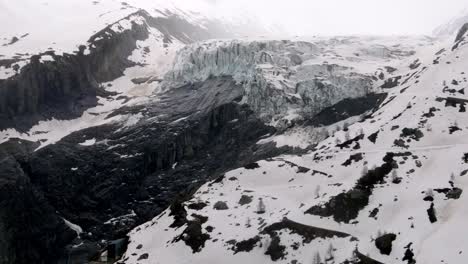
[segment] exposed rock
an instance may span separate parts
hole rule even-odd
[[[226,202],[219,201],[215,203],[213,207],[216,210],[228,210],[229,208]]]
[[[27,164],[28,160],[28,153],[38,145],[24,141],[15,142],[11,141],[0,145],[0,242],[0,263],[16,263],[20,264],[35,263],[52,263],[61,254],[64,245],[70,242],[76,237],[76,233],[68,227],[36,187],[30,182]]]
[[[252,200],[252,196],[244,195],[242,195],[239,201],[239,205],[242,205],[240,206],[244,205],[249,204],[251,203],[253,199]]]
[[[382,236],[377,238],[376,237],[375,243],[376,247],[380,250],[380,253],[386,255],[390,255],[392,251],[392,244],[395,239],[396,239],[396,235],[394,234],[386,234]]]

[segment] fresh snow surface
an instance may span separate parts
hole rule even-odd
[[[468,164],[463,158],[468,150],[468,122],[467,113],[463,106],[467,102],[461,101],[454,106],[445,99],[468,100],[468,94],[460,92],[468,87],[466,61],[468,57],[468,45],[464,44],[452,52],[450,44],[440,54],[430,53],[420,58],[422,65],[415,69],[406,68],[405,83],[391,89],[385,89],[389,94],[382,106],[369,118],[351,125],[348,132],[340,131],[319,143],[316,149],[303,156],[282,156],[258,162],[258,168],[251,169],[241,168],[228,172],[221,182],[214,182],[203,185],[185,205],[189,221],[193,219],[192,214],[208,217],[207,222],[202,224],[202,232],[210,236],[201,251],[196,253],[181,240],[176,240],[187,227],[171,228],[174,219],[169,209],[149,222],[140,226],[130,233],[130,243],[124,258],[126,263],[195,263],[294,263],[313,263],[313,255],[318,252],[324,258],[327,254],[327,249],[331,243],[334,249],[334,263],[338,264],[350,259],[355,248],[364,254],[383,263],[401,264],[409,262],[402,260],[409,243],[417,263],[433,264],[438,263],[464,264],[468,258],[468,230],[466,226],[468,197],[465,193],[468,189]],[[332,197],[352,189],[362,174],[364,167],[371,169],[384,163],[382,159],[387,152],[400,153],[410,152],[409,156],[394,158],[395,176],[401,178],[401,183],[393,183],[391,174],[385,176],[385,183],[376,184],[366,206],[349,223],[337,222],[331,217],[322,217],[303,213],[314,205],[325,204]],[[304,243],[304,238],[285,229],[278,234],[287,254],[275,262],[265,254],[269,236],[260,233],[264,227],[281,220],[285,217],[301,224],[348,233],[359,241],[338,238],[316,239]],[[385,232],[397,234],[390,255],[382,255],[375,245],[376,234]],[[234,254],[230,240],[242,241],[259,235],[262,240],[251,251]],[[452,186],[464,190],[459,199],[449,199],[434,189],[448,188]],[[422,200],[432,192],[437,221],[431,224],[427,211],[432,203]],[[423,136],[417,139],[402,136],[404,128],[419,129]],[[347,147],[340,148],[336,142],[344,142],[346,137],[353,138],[361,133],[365,136]],[[363,160],[353,161],[348,166],[342,165],[352,154],[362,153]],[[213,205],[219,200],[227,203],[229,210],[214,210]],[[266,214],[256,214],[260,197],[265,202]],[[208,203],[202,210],[189,209],[187,205],[201,202]],[[239,200],[242,195],[252,196],[252,204],[240,205]],[[375,144],[367,137],[378,132]],[[378,212],[374,219],[370,214],[376,207]],[[394,145],[398,139],[402,140],[403,146]],[[149,254],[147,259],[138,259],[142,254]],[[205,230],[209,226],[213,228],[212,233]],[[305,172],[301,167],[311,169]]]
[[[62,218],[65,223],[68,227],[74,231],[75,231],[78,236],[82,233],[83,233],[83,229],[79,226],[63,218]]]

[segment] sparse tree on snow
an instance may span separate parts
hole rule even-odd
[[[349,131],[346,131],[345,136],[345,141],[346,141],[350,140],[350,135]]]
[[[432,188],[430,188],[425,192],[427,196],[432,197],[434,196]]]
[[[394,183],[398,181],[398,175],[396,169],[393,169],[391,177],[391,181]]]
[[[334,257],[334,248],[332,244],[333,243],[330,243],[328,248],[327,251],[327,259],[333,259]]]
[[[327,130],[329,129],[323,128],[321,132],[321,136],[322,134],[324,138],[328,138],[330,135],[329,131]]]
[[[312,263],[315,264],[321,264],[322,262],[321,257],[319,252],[316,252],[314,256],[313,261]]]
[[[318,198],[320,197],[320,192],[321,188],[320,185],[317,185],[315,189],[315,197]]]
[[[257,212],[258,214],[262,214],[266,212],[266,207],[264,203],[262,198],[259,198],[259,202],[257,208]]]
[[[349,129],[349,124],[346,122],[344,122],[343,126],[343,130],[346,131],[350,130]]]
[[[361,175],[364,176],[369,172],[367,171],[369,171],[367,166],[365,164],[362,169]]]
[[[431,124],[427,124],[426,129],[429,133],[430,132],[432,131],[432,125]]]

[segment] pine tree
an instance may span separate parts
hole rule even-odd
[[[344,122],[343,127],[343,131],[348,131],[349,129],[349,124],[346,122]]]
[[[362,169],[361,176],[365,176],[368,172],[368,168],[365,164]]]
[[[431,124],[427,124],[426,129],[429,133],[430,132],[432,131],[432,125]]]
[[[262,214],[266,212],[266,207],[264,203],[262,198],[259,198],[259,202],[257,208],[257,212],[258,214]]]
[[[393,169],[391,177],[391,181],[394,183],[398,183],[400,182],[398,177],[397,170],[395,169]]]
[[[378,230],[376,238],[380,238],[383,234],[382,234],[381,230]]]
[[[327,259],[334,259],[334,248],[332,244],[333,243],[330,243],[328,248],[327,251]]]
[[[249,216],[246,221],[246,227],[251,227],[251,220]]]
[[[320,197],[320,191],[321,189],[320,185],[317,185],[315,191],[315,197],[318,198]]]
[[[450,182],[455,183],[455,175],[452,171],[450,178]]]
[[[320,253],[318,252],[316,252],[314,256],[313,261],[312,263],[315,264],[320,264],[322,263]]]
[[[430,197],[431,197],[435,196],[433,195],[433,191],[432,188],[430,188],[426,191],[426,195]]]

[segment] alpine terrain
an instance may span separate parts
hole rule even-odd
[[[6,1],[0,1],[0,264],[110,263],[133,264],[279,263],[290,264],[436,264],[464,264],[468,259],[468,230],[464,227],[468,216],[468,127],[468,18],[463,16],[437,28],[432,36],[297,36],[288,34],[282,26],[258,21],[255,14],[247,9],[229,15],[216,11],[216,1],[149,0],[82,0]]]

